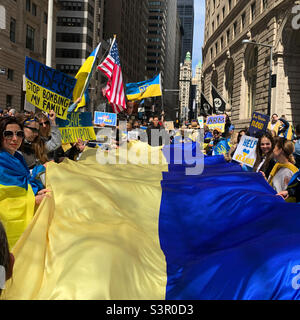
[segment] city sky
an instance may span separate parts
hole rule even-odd
[[[205,0],[195,0],[194,3],[194,29],[193,50],[193,59],[192,63],[193,71],[195,71],[196,66],[199,62],[200,60],[202,63],[202,47],[204,39],[204,34],[205,12]]]

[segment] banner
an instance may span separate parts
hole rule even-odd
[[[66,119],[67,117],[67,111],[71,103],[73,91],[76,83],[76,79],[70,76],[43,64],[28,57],[26,57],[25,64],[26,90],[26,101],[36,107],[44,111],[49,113],[50,110],[54,110],[56,114],[57,118]]]
[[[238,145],[233,157],[233,160],[237,161],[246,165],[253,168],[254,165],[256,160],[256,150],[258,139],[250,136],[243,135],[241,138],[239,145]]]
[[[113,113],[109,113],[96,111],[94,113],[94,124],[100,124],[104,123],[107,126],[116,126],[117,124],[117,114]]]
[[[96,140],[96,137],[92,122],[92,114],[89,112],[73,112],[68,114],[68,116],[66,120],[57,119],[56,121],[59,127],[63,144],[68,143],[72,143],[77,142],[80,137],[83,141],[87,141]]]
[[[259,112],[253,112],[252,118],[249,129],[250,136],[254,136],[257,134],[255,133],[261,132],[261,133],[265,132],[268,126],[268,124],[270,120],[270,116],[258,113]]]
[[[218,128],[223,132],[225,131],[225,127],[226,117],[225,115],[220,115],[216,116],[211,116],[207,117],[206,125],[209,127],[209,130],[215,130],[213,129]]]
[[[226,102],[224,100],[217,91],[215,87],[212,84],[212,88],[213,106],[213,112],[216,114],[224,114],[226,106]]]
[[[213,108],[208,101],[202,92],[201,93],[200,110],[200,115],[205,116],[212,115],[213,111]]]

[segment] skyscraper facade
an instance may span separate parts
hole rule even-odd
[[[182,42],[181,61],[183,63],[187,53],[188,52],[190,52],[192,57],[193,45],[193,41],[194,19],[194,0],[177,0],[177,4],[178,12],[180,18],[184,33]]]

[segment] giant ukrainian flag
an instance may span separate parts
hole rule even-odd
[[[222,156],[206,157],[204,173],[197,176],[185,176],[187,164],[179,165],[174,164],[174,149],[181,148],[181,144],[154,149],[136,141],[130,148],[144,159],[158,151],[162,158],[170,152],[170,164],[166,165],[164,160],[157,165],[138,164],[132,165],[111,164],[101,166],[96,160],[102,151],[88,150],[83,154],[82,161],[74,162],[68,160],[61,164],[50,163],[47,169],[47,184],[53,191],[53,198],[44,200],[29,227],[14,249],[16,260],[12,282],[8,283],[4,298],[11,299],[300,299],[298,277],[300,261],[299,247],[300,239],[300,205],[284,202],[267,183],[260,174],[243,172],[238,164],[226,164]],[[194,152],[195,144],[186,144],[186,150]]]
[[[160,74],[151,79],[140,82],[126,84],[126,95],[128,100],[141,100],[145,98],[151,97],[160,96],[162,95],[161,82],[161,76]]]

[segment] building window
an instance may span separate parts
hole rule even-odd
[[[225,17],[225,5],[222,9],[222,19],[226,18]]]
[[[46,52],[47,42],[45,38],[43,38],[42,49],[42,54],[45,59],[46,57]]]
[[[233,25],[233,36],[236,37],[237,33],[237,22],[235,21]]]
[[[219,25],[219,21],[220,23],[219,19],[219,15],[217,15],[217,28]]]
[[[214,20],[212,23],[212,32],[214,32]]]
[[[43,19],[45,24],[47,24],[47,13],[44,12],[44,19]]]
[[[7,107],[12,107],[12,97],[13,99],[12,95],[6,95],[6,107],[9,108]]]
[[[232,6],[232,0],[228,0],[228,4],[229,12],[231,10]]]
[[[26,11],[30,12],[31,10],[31,0],[26,0]]]
[[[32,3],[32,13],[35,17],[37,14],[37,7],[35,3]]]
[[[16,42],[16,37],[15,39],[16,31],[16,20],[13,18],[11,18],[10,23],[10,41],[15,42]]]
[[[214,49],[210,48],[210,55],[211,61],[213,58],[213,50]]]
[[[257,74],[258,50],[256,47],[251,49],[251,50],[246,57],[247,57],[247,67],[246,71],[247,81],[247,107],[248,105],[247,114],[247,118],[250,118],[252,114],[255,110],[256,92]]]
[[[222,36],[220,40],[220,49],[222,50],[224,46],[224,37]]]
[[[28,25],[27,24],[26,35],[26,48],[32,51],[34,51],[34,40],[35,30],[31,27]]]
[[[229,44],[230,40],[230,30],[229,28],[226,32],[226,40],[227,46]]]
[[[13,81],[14,79],[14,70],[8,68],[7,73],[7,80]]]
[[[268,6],[268,0],[262,0],[262,7],[264,11]]]
[[[242,31],[245,27],[246,23],[246,16],[245,12],[244,12],[241,17],[241,25]]]
[[[251,4],[251,22],[255,19],[256,11],[256,3],[255,2]]]

